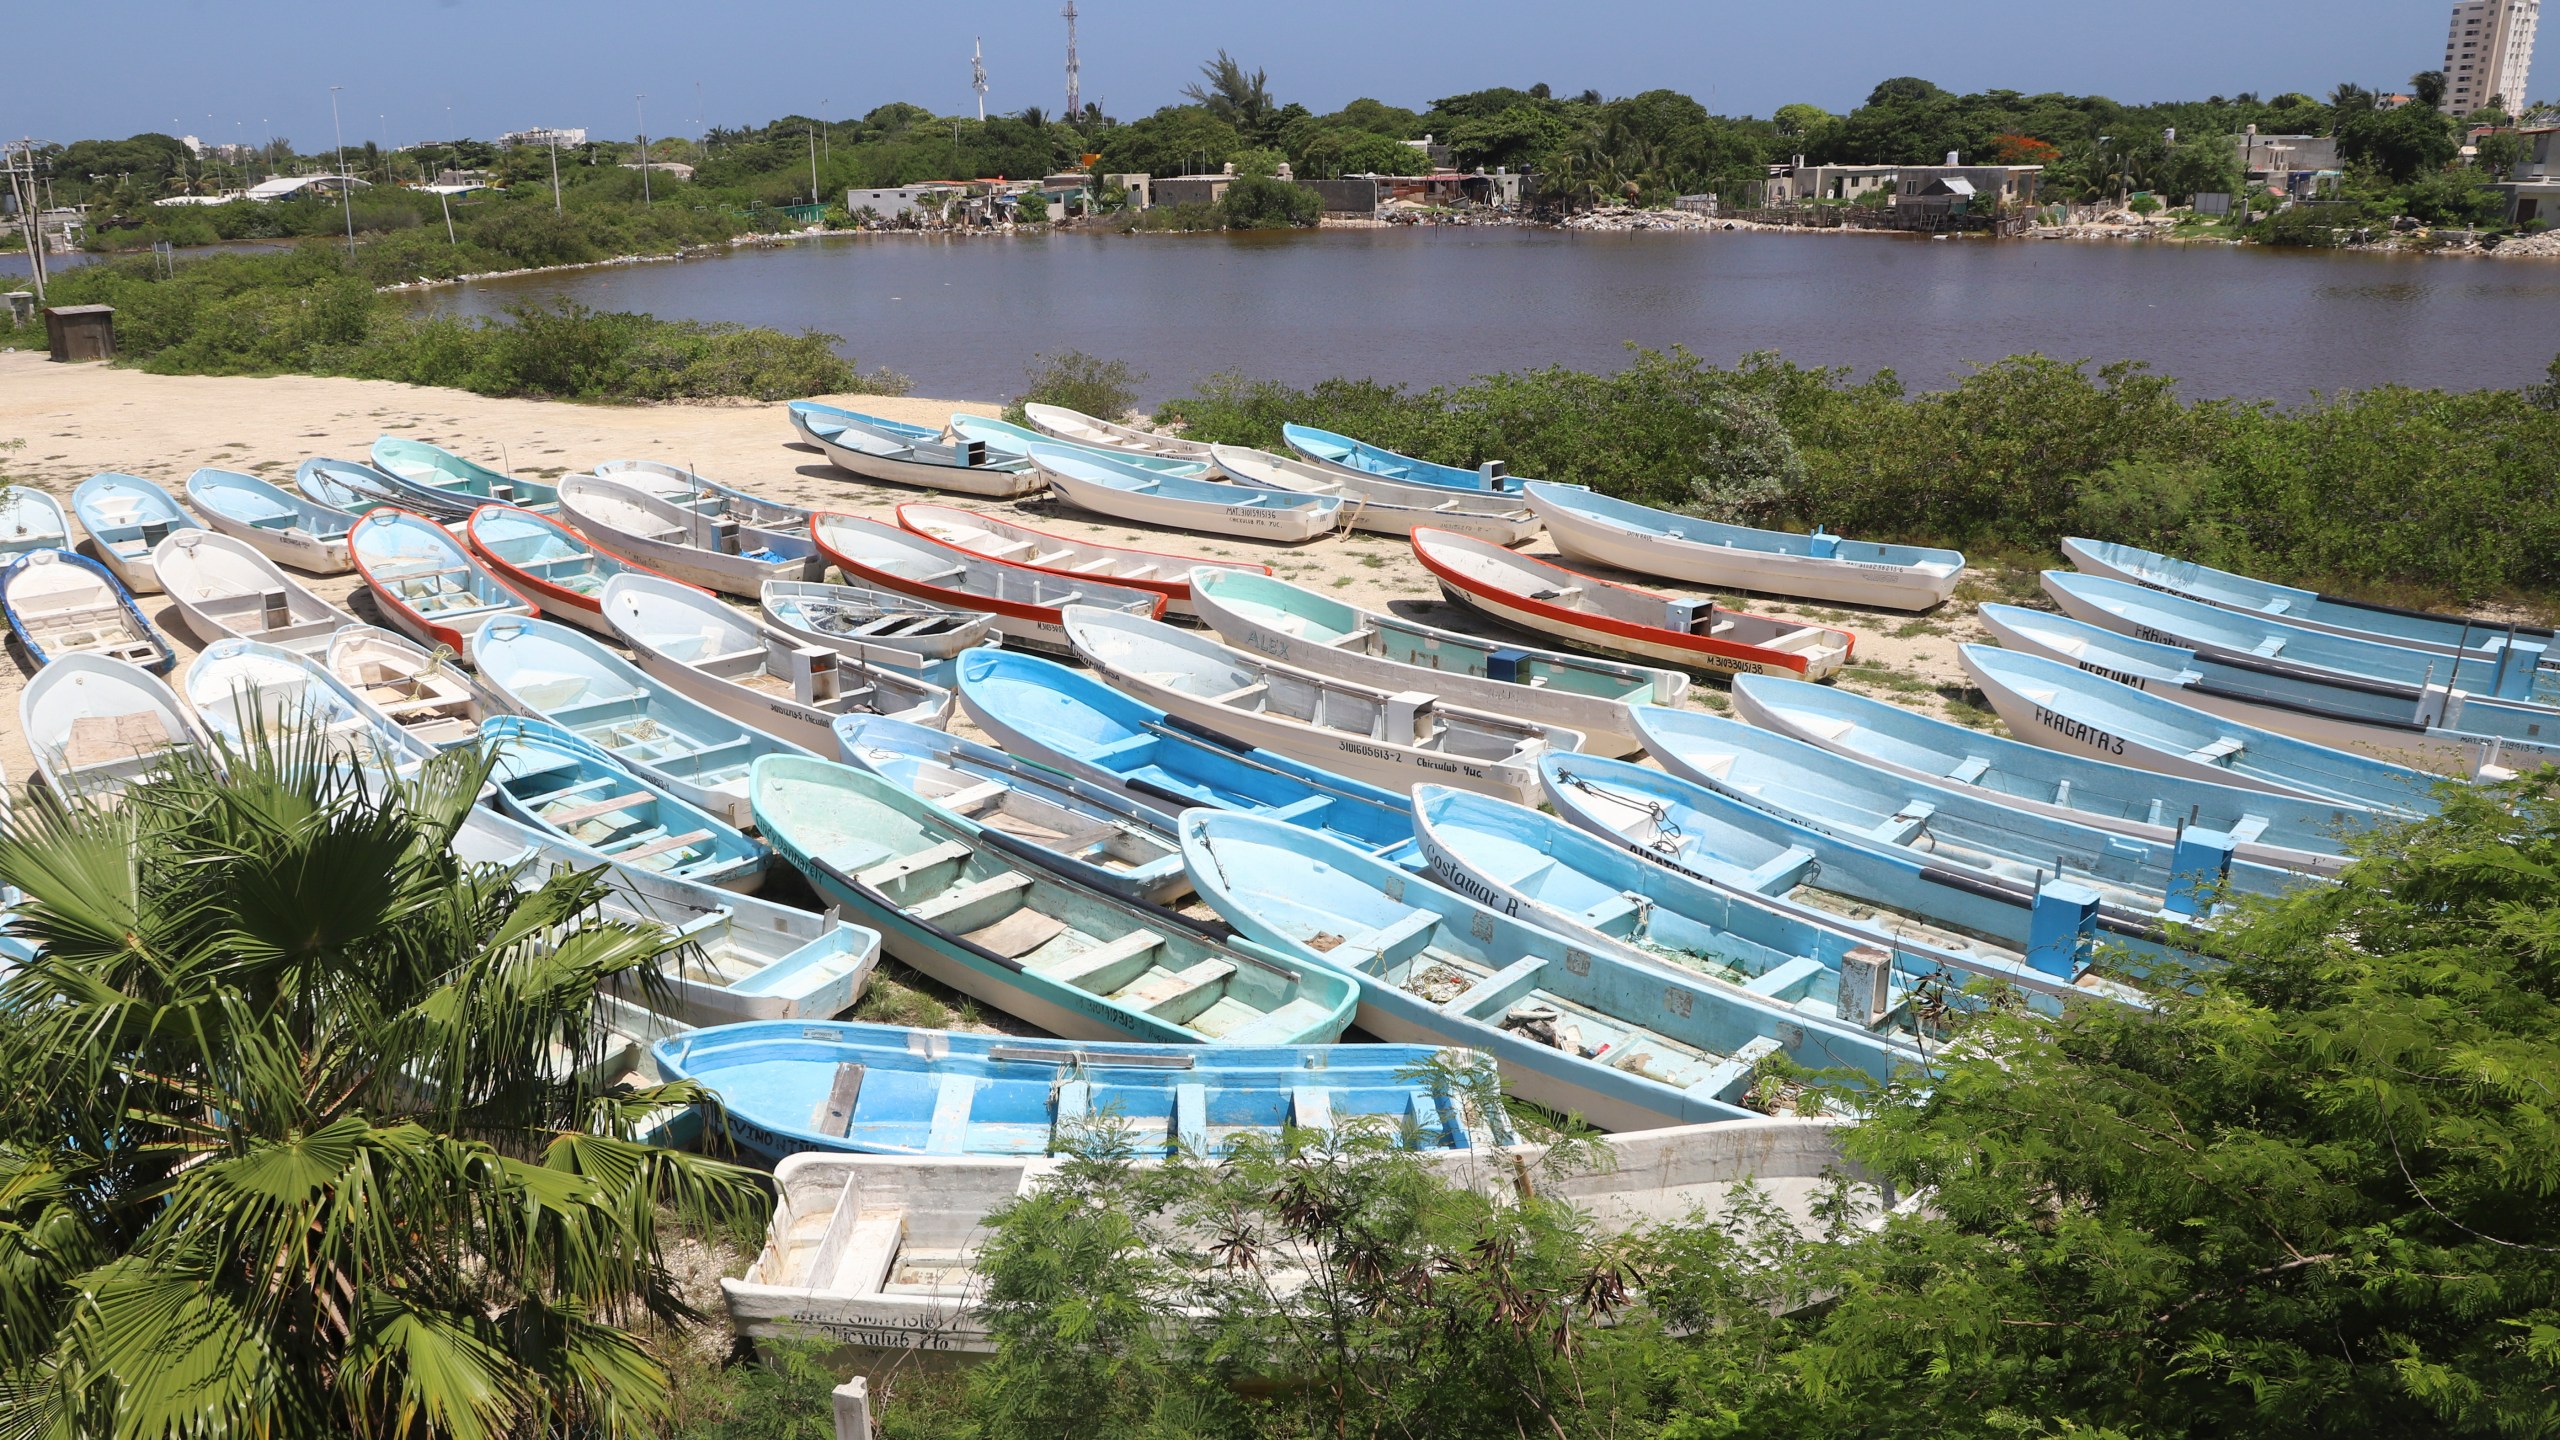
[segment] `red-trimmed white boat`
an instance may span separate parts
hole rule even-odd
[[[988,614],[1007,644],[1069,654],[1073,652],[1060,612],[1067,605],[1084,605],[1152,618],[1160,618],[1166,601],[1159,592],[1057,574],[993,560],[889,524],[839,512],[820,512],[811,519],[811,535],[821,555],[840,569],[849,581],[925,599],[949,607]]]
[[[631,573],[654,575],[661,573],[615,554],[579,532],[551,518],[516,506],[491,504],[476,508],[463,529],[470,548],[502,583],[532,599],[545,615],[610,638],[616,634],[601,610],[604,587],[616,575]]]
[[[473,659],[480,627],[497,616],[535,617],[535,603],[494,576],[439,524],[404,511],[384,508],[368,512],[349,532],[349,554],[383,616],[397,629],[431,647],[442,644],[467,660]]]
[[[897,523],[908,531],[981,558],[1079,581],[1097,580],[1161,595],[1166,615],[1197,618],[1188,577],[1194,568],[1206,567],[1272,575],[1270,567],[1258,563],[1166,553],[1078,540],[1025,526],[993,514],[937,504],[914,503],[897,507]]]
[[[1831,676],[1847,662],[1856,640],[1852,632],[1725,609],[1709,598],[1688,599],[1616,584],[1467,536],[1427,528],[1415,530],[1411,543],[1417,560],[1436,577],[1448,598],[1505,624],[1549,635],[1598,652],[1725,674],[1773,674],[1815,680]]]

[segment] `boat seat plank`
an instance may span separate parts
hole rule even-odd
[[[1065,856],[1076,856],[1117,836],[1123,827],[1108,821],[1096,821],[1057,834],[1055,838],[1042,842],[1044,848]]]
[[[963,1073],[946,1073],[941,1078],[925,1149],[929,1154],[959,1154],[964,1150],[969,1122],[978,1088],[977,1077]]]
[[[2216,765],[2222,765],[2242,752],[2246,743],[2234,736],[2224,736],[2190,752],[2186,758],[2197,763]]]
[[[957,913],[982,902],[1029,889],[1033,883],[1031,876],[1008,870],[912,907],[911,912],[916,918],[930,920]]]
[[[1333,1125],[1330,1091],[1320,1086],[1296,1086],[1291,1089],[1291,1124],[1310,1130],[1330,1130]]]
[[[1268,683],[1257,681],[1219,695],[1211,697],[1208,703],[1223,706],[1232,706],[1263,697],[1269,690]]]
[[[1649,907],[1649,902],[1642,896],[1633,892],[1622,891],[1588,908],[1582,916],[1582,923],[1595,930],[1622,938]]]
[[[1825,968],[1821,962],[1811,957],[1795,956],[1747,981],[1744,988],[1758,994],[1775,996],[1781,995]]]
[[[831,1293],[875,1294],[882,1290],[892,1272],[906,1237],[907,1223],[903,1210],[859,1219],[848,1230],[839,1261],[820,1284]]]
[[[857,873],[855,878],[864,885],[877,889],[943,863],[968,860],[976,853],[970,846],[954,841],[942,841],[920,850],[873,865]]]
[[[1230,961],[1211,959],[1201,961],[1181,971],[1150,975],[1118,996],[1122,1001],[1142,1008],[1152,1015],[1163,1016],[1166,1011],[1175,1009],[1211,987],[1221,984],[1235,974],[1236,968]]]
[[[865,1073],[864,1066],[856,1062],[840,1062],[836,1068],[829,1091],[812,1122],[812,1127],[818,1134],[841,1137],[848,1134],[853,1122]]]
[[[950,792],[938,802],[956,813],[967,814],[978,807],[1011,793],[1013,786],[1000,779],[991,779]]]
[[[1483,977],[1438,1007],[1442,1013],[1454,1016],[1464,1016],[1490,997],[1497,997],[1542,971],[1548,962],[1541,957],[1529,956],[1516,961],[1493,973]]]
[[[964,936],[973,944],[1008,959],[1014,959],[1038,949],[1068,929],[1065,920],[1025,906],[1019,906],[993,922]],[[988,888],[1006,879],[1018,879],[1025,888],[1029,883],[1027,877],[998,877],[998,881],[985,882],[960,893],[972,904],[1004,892],[999,888]],[[972,895],[973,890],[986,893]]]
[[[647,804],[652,798],[646,791],[635,791],[591,803],[579,805],[563,810],[543,812],[544,820],[563,828]]]
[[[173,744],[159,718],[146,712],[114,716],[83,716],[72,721],[60,753],[71,768],[82,769],[118,762],[168,749]]]
[[[1742,880],[1743,888],[1766,895],[1781,894],[1801,883],[1804,875],[1817,859],[1815,852],[1801,845],[1791,847],[1748,873]]]
[[[1318,794],[1303,797],[1264,812],[1268,819],[1303,824],[1312,823],[1335,803],[1335,797]]]
[[[1415,907],[1385,927],[1372,932],[1368,940],[1369,949],[1390,962],[1406,958],[1428,944],[1442,919],[1437,912]]]
[[[1893,814],[1871,828],[1869,837],[1883,844],[1894,845],[1908,844],[1926,828],[1937,808],[1933,802],[1915,799],[1906,802]]]
[[[1988,757],[1979,755],[1968,755],[1950,772],[1949,779],[1958,784],[1973,784],[1989,771],[1992,763]]]
[[[700,845],[712,839],[713,832],[707,829],[677,834],[669,834],[632,850],[610,852],[615,860],[627,864],[675,851]]]
[[[2236,844],[2248,844],[2254,842],[2268,830],[2270,823],[2269,817],[2253,814],[2244,814],[2229,830]]]
[[[1124,961],[1150,953],[1165,944],[1165,936],[1142,927],[1040,969],[1041,974],[1062,984],[1075,985]]]
[[[1761,1061],[1783,1049],[1774,1038],[1759,1035],[1709,1069],[1706,1075],[1686,1088],[1686,1093],[1698,1097],[1725,1101],[1729,1103],[1737,1102],[1746,1092]]]

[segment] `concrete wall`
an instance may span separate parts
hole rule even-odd
[[[1375,216],[1379,195],[1377,182],[1363,178],[1298,181],[1301,186],[1315,191],[1322,198],[1325,216],[1370,219]]]

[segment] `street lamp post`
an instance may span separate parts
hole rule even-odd
[[[635,111],[638,117],[640,149],[640,172],[643,180],[644,194],[644,208],[651,207],[653,203],[651,196],[649,156],[645,122],[645,92],[635,96]]]
[[[352,196],[345,163],[342,128],[340,124],[338,96],[342,87],[338,85],[330,85],[334,139],[339,167],[339,178],[345,218],[348,253],[352,259],[355,249],[355,238],[352,221]]]
[[[555,215],[562,214],[561,194],[557,163],[558,145],[558,135],[556,127],[547,127],[549,131],[549,144],[551,164],[551,177],[555,201]]]

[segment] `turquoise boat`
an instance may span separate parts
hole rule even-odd
[[[1338,497],[1299,494],[1165,474],[1130,462],[1137,457],[1103,456],[1070,445],[1043,443],[1030,446],[1025,454],[1059,497],[1079,509],[1121,521],[1206,533],[1297,543],[1331,534],[1340,526],[1343,501]]]
[[[542,720],[507,715],[484,721],[479,736],[495,750],[491,779],[502,807],[522,822],[604,856],[624,868],[749,894],[761,886],[772,852],[727,823],[641,778],[580,737]]]
[[[1159,475],[1190,479],[1208,479],[1213,468],[1203,461],[1102,449],[1061,440],[1036,430],[985,417],[956,414],[951,418],[951,433],[964,441],[980,443],[991,458],[1029,463],[1032,447],[1063,449],[1125,463]]]
[[[1410,803],[1402,796],[1218,734],[1130,698],[1084,672],[1015,652],[989,648],[965,652],[956,665],[956,687],[962,709],[1003,748],[1176,811],[1194,806],[1263,814],[1327,834],[1411,868],[1424,863],[1412,833]]]
[[[1918,1066],[1914,1052],[1869,1033],[1758,999],[1733,986],[1659,965],[1633,962],[1498,912],[1330,838],[1264,817],[1195,810],[1182,819],[1183,849],[1198,893],[1244,937],[1288,962],[1357,978],[1361,1029],[1386,1041],[1481,1050],[1495,1057],[1509,1093],[1612,1130],[1636,1130],[1788,1112],[1785,1078],[1771,1075],[1764,1061],[1853,1074],[1872,1084]]]
[[[1475,471],[1406,456],[1340,434],[1295,424],[1285,424],[1281,430],[1285,443],[1300,456],[1320,466],[1357,475],[1372,475],[1399,481],[1467,491],[1518,491],[1524,482],[1506,474],[1502,462],[1489,462]]]
[[[1471,1117],[1468,1097],[1450,1084],[1450,1056],[1427,1047],[1383,1045],[1203,1046],[1088,1041],[1075,1043],[843,1022],[731,1025],[670,1037],[653,1047],[658,1068],[668,1079],[697,1081],[719,1094],[728,1136],[766,1161],[808,1151],[927,1156],[1075,1154],[1098,1149],[1148,1158],[1221,1156],[1245,1139],[1276,1141],[1288,1127],[1335,1134],[1368,1131],[1416,1150],[1453,1150],[1509,1141],[1507,1128],[1471,1134],[1470,1119],[1501,1127],[1500,1113]]]
[[[1735,712],[1757,727],[1824,747],[1873,767],[1969,793],[1999,803],[2153,841],[2172,843],[2189,824],[2229,832],[2236,842],[2235,858],[2282,869],[2331,874],[2345,868],[2348,837],[2370,830],[2382,817],[2357,804],[2306,800],[2193,779],[2160,775],[2048,749],[1924,715],[1896,704],[1837,688],[1775,677],[1743,676],[1732,685]]]
[[[752,793],[757,826],[823,897],[881,932],[886,952],[934,980],[1063,1038],[1250,1045],[1327,1043],[1339,1038],[1350,1021],[1356,989],[1337,974],[1236,951],[1171,912],[1132,904],[1054,876],[1026,847],[997,831],[964,832],[936,815],[931,805],[864,771],[811,758],[775,755],[756,763]]]
[[[557,508],[557,487],[492,469],[432,444],[388,435],[378,438],[369,451],[375,468],[408,490],[421,490],[472,506],[491,502],[544,510]]]

